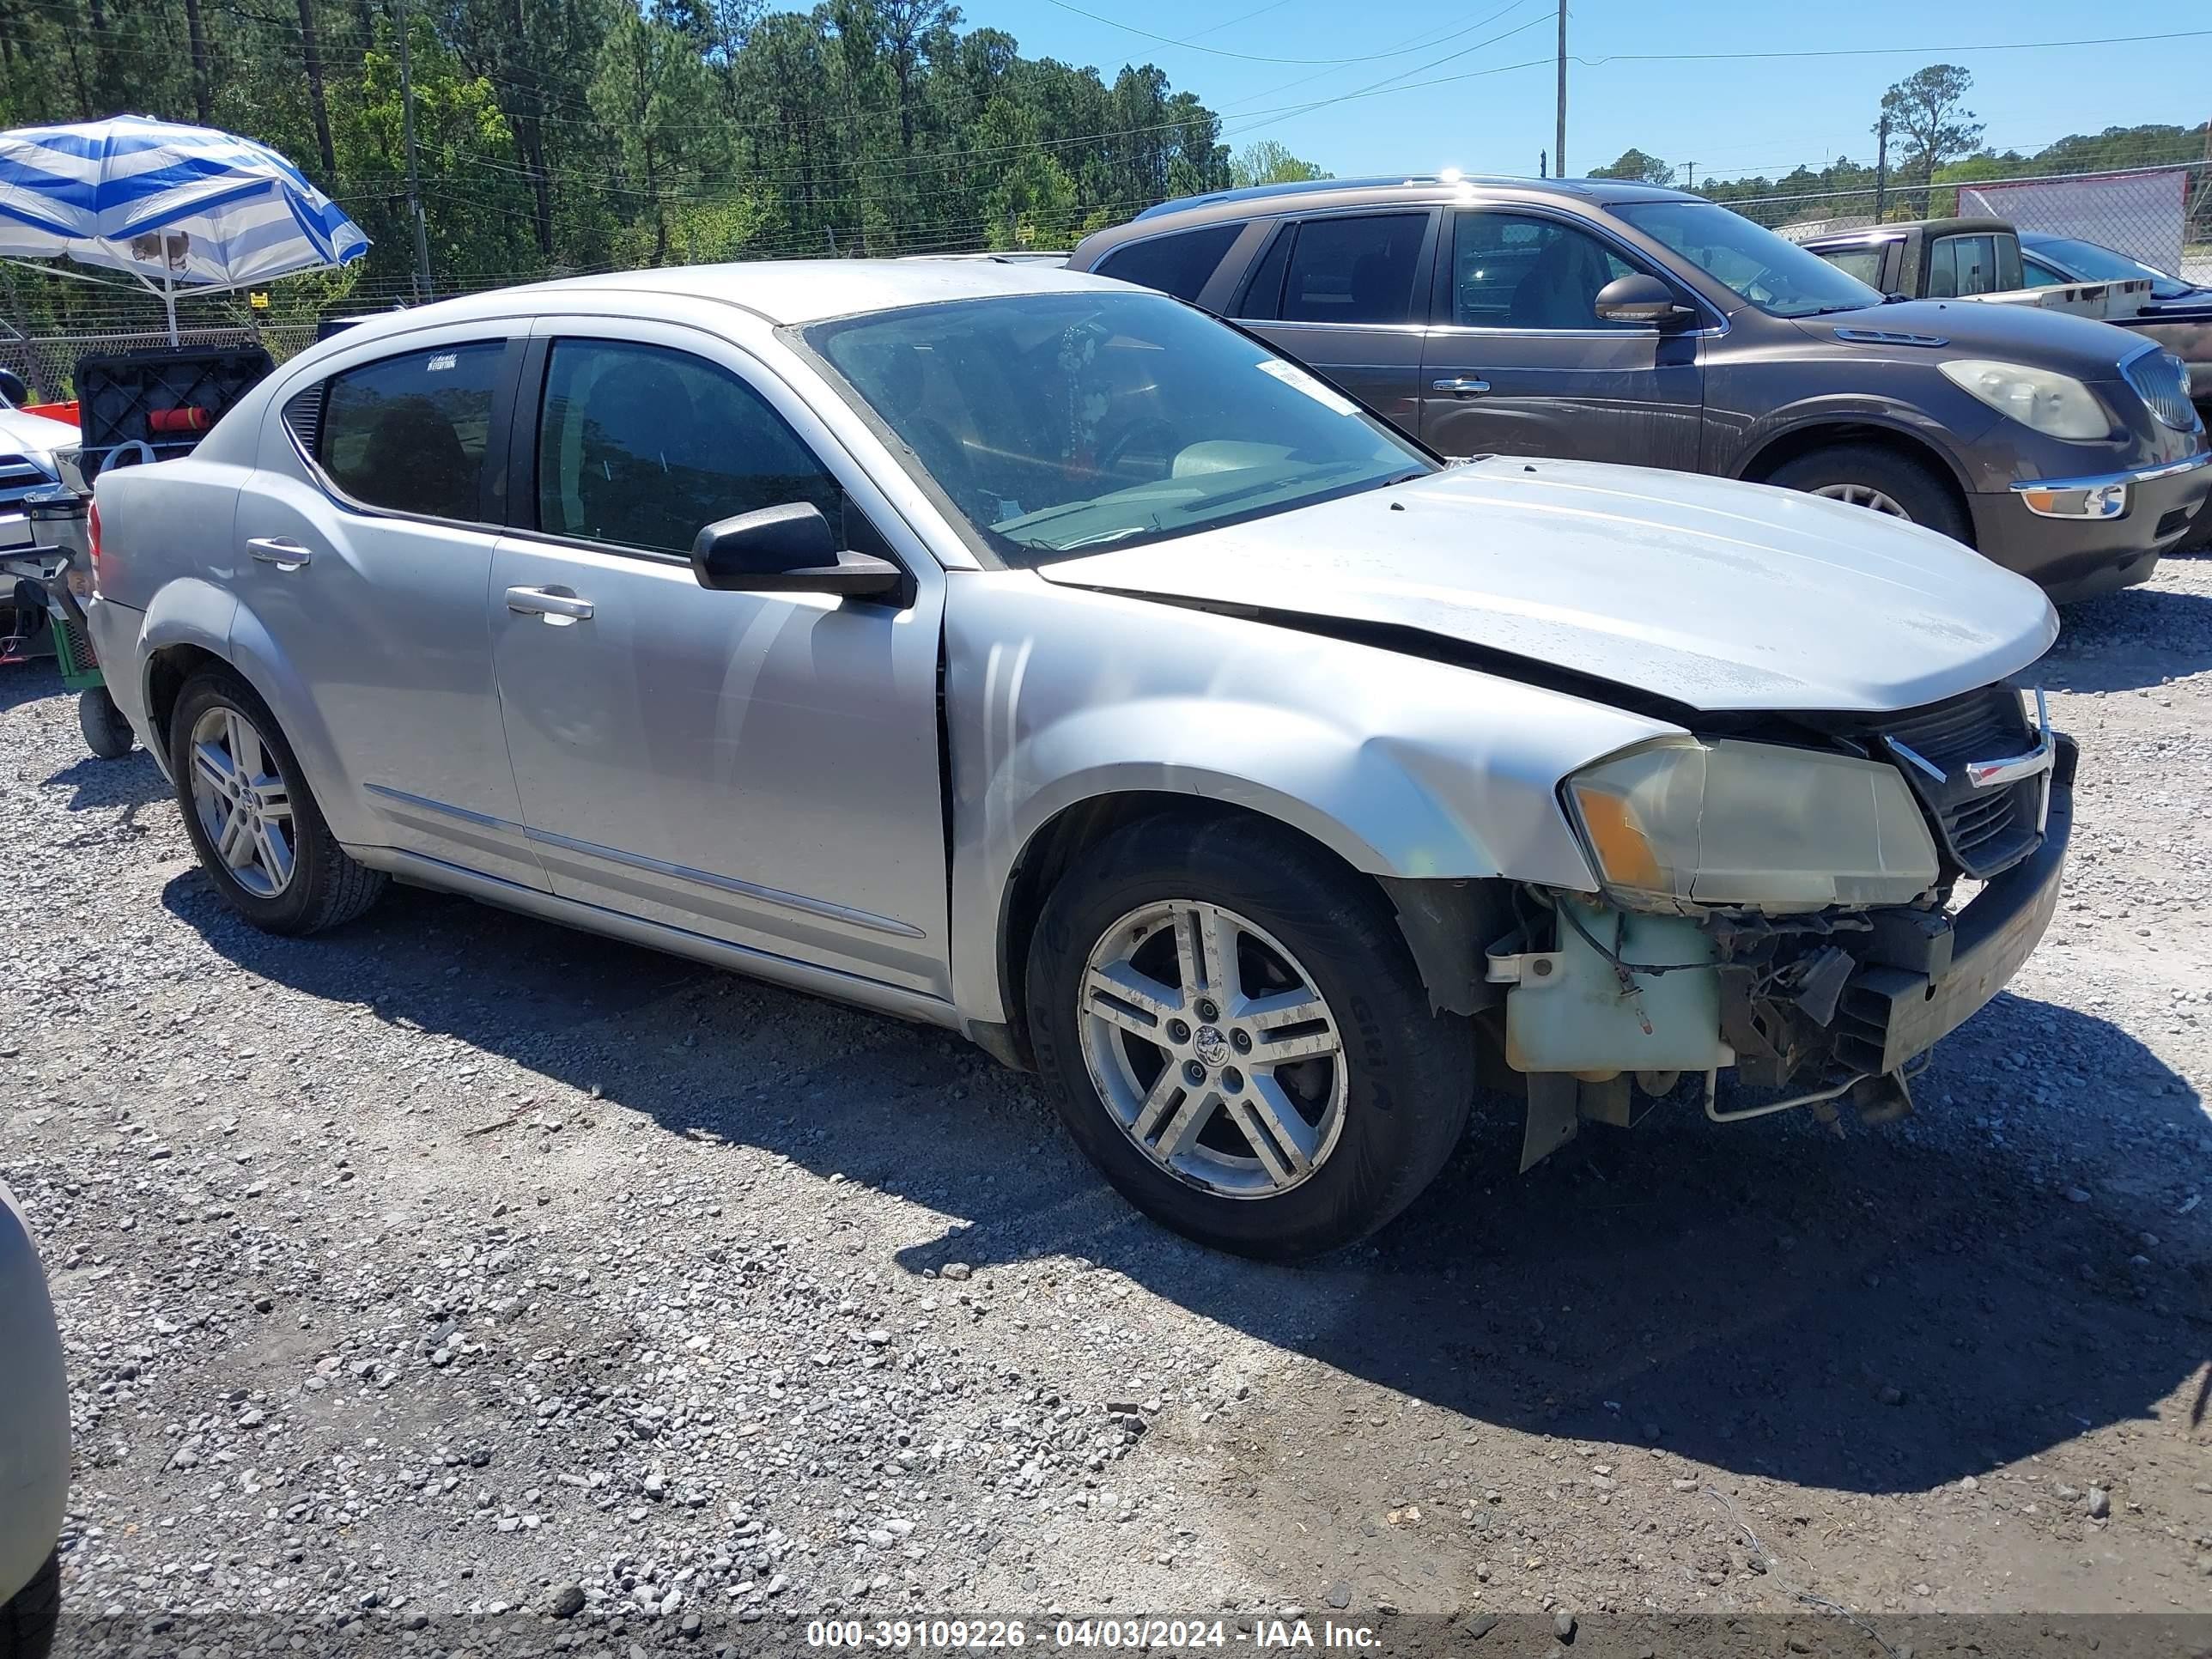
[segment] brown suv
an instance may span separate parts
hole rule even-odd
[[[1773,483],[1861,504],[1949,533],[2069,600],[2141,581],[2187,532],[2212,488],[2212,460],[2178,359],[2117,328],[2027,308],[1939,301],[1896,303],[1818,257],[1715,204],[1683,192],[1607,181],[1431,178],[1336,180],[1235,191],[1166,204],[1084,240],[1069,266],[1162,289],[1241,322],[1446,455],[1500,453],[1634,463]]]

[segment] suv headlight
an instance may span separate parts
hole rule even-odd
[[[1780,912],[1907,902],[1934,884],[1939,868],[1936,848],[1907,782],[1895,767],[1845,756],[1742,741],[1670,738],[1622,752],[1570,776],[1565,789],[1581,837],[1607,889],[1664,910],[1694,905],[1740,905]]]
[[[1955,360],[1940,363],[1941,372],[1963,390],[2004,414],[2039,431],[2062,440],[2081,441],[2105,439],[2113,428],[2110,415],[2082,381],[2063,374],[2026,365],[1990,360]]]

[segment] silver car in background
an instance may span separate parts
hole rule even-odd
[[[1170,1225],[1231,1250],[1294,1256],[1361,1236],[1411,1203],[1450,1155],[1482,1071],[1528,1101],[1525,1162],[1699,1075],[1716,1116],[1743,1092],[1899,1109],[1905,1065],[1995,994],[2033,946],[2055,902],[2068,814],[2060,744],[2003,680],[2041,655],[2057,625],[2039,592],[1939,535],[1823,500],[1711,478],[1515,458],[1451,465],[1251,337],[1165,297],[1029,262],[776,264],[643,271],[471,296],[366,322],[277,369],[186,459],[102,477],[94,628],[116,698],[172,776],[199,856],[228,901],[263,928],[305,934],[360,915],[389,878],[450,890],[961,1032],[1048,1079],[1072,1133],[1123,1194]]]
[[[70,1420],[63,1347],[36,1248],[17,1202],[4,1182],[0,1182],[0,1659],[45,1659],[54,1641],[60,1607],[60,1562],[56,1543],[63,1526],[70,1468]]]

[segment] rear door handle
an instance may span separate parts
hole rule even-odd
[[[1491,388],[1487,381],[1480,379],[1462,377],[1435,380],[1432,383],[1432,389],[1437,392],[1449,393],[1457,397],[1474,396],[1487,392]]]
[[[563,626],[592,618],[595,611],[592,602],[570,594],[542,588],[516,586],[507,588],[505,596],[507,610],[519,614],[538,616],[550,625]]]
[[[308,564],[312,559],[312,550],[298,542],[279,538],[256,538],[247,540],[246,546],[254,561],[275,565],[282,571],[295,571]]]

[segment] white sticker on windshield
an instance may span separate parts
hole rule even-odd
[[[1358,408],[1354,403],[1305,371],[1286,362],[1275,359],[1261,360],[1255,366],[1260,371],[1304,393],[1339,415],[1356,415]]]
[[[458,354],[448,352],[432,356],[426,366],[426,373],[436,373],[452,369],[457,366]]]

